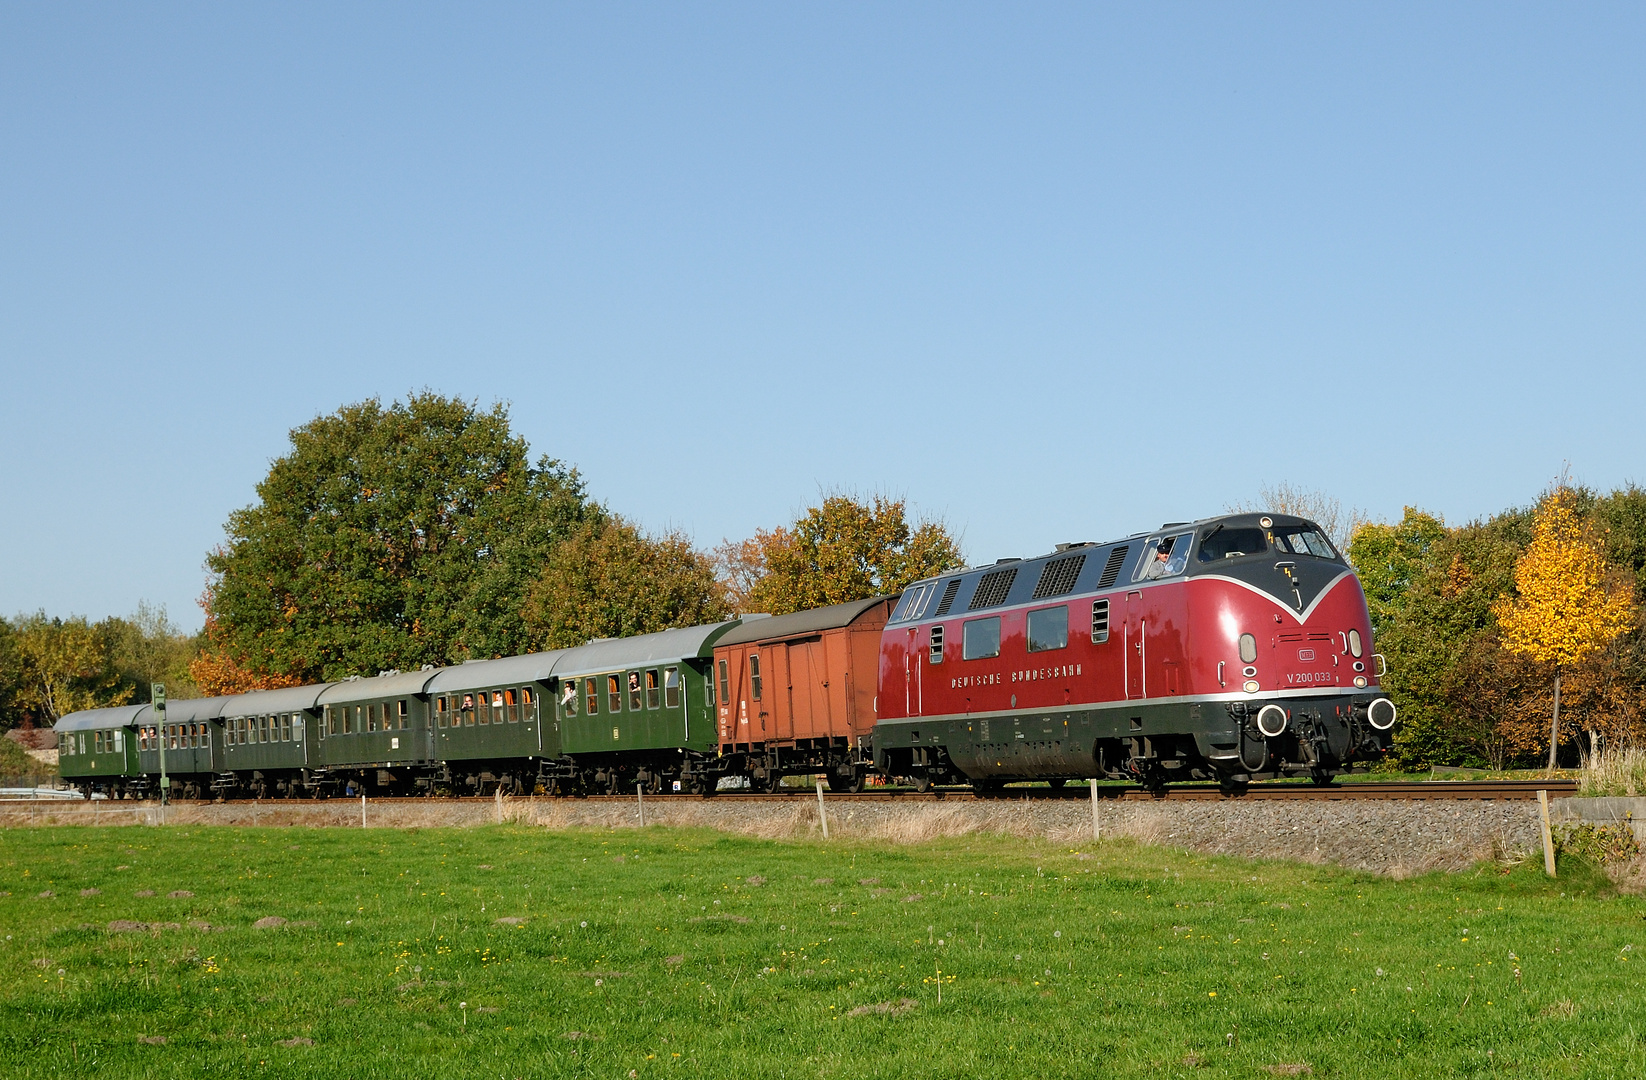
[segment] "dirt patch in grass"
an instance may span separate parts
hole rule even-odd
[[[894,1002],[883,1002],[858,1006],[845,1013],[847,1017],[857,1017],[869,1015],[892,1016],[898,1016],[906,1014],[919,1006],[919,1002],[910,998],[903,998]]]

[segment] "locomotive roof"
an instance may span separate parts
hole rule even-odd
[[[316,697],[316,705],[362,701],[423,694],[427,685],[442,669],[431,668],[410,672],[405,672],[341,681],[327,687]]]
[[[1284,526],[1303,526],[1323,532],[1316,523],[1295,515],[1257,511],[1246,513],[1218,515],[1189,522],[1167,522],[1157,529],[1106,542],[1067,544],[1052,552],[1025,559],[1010,558],[929,577],[911,584],[904,594],[918,587],[949,581],[956,591],[942,611],[943,615],[964,615],[977,611],[1044,600],[1049,604],[1061,596],[1111,588],[1132,580],[1136,565],[1147,544],[1156,538],[1188,532],[1203,533],[1212,526],[1264,528],[1268,530]],[[1073,578],[1065,578],[1051,591],[1043,591],[1041,579],[1054,565],[1085,556]],[[939,605],[934,595],[920,601],[920,614],[913,620],[931,618]],[[983,580],[999,574],[995,590],[983,589]],[[894,611],[894,622],[911,622],[909,613]],[[1189,574],[1208,571],[1192,566]],[[988,593],[985,602],[978,602],[981,593]],[[1110,557],[1120,560],[1110,568]],[[1270,519],[1268,527],[1261,524],[1264,518]]]
[[[670,630],[632,637],[600,640],[565,651],[555,664],[553,673],[556,678],[620,670],[688,658],[699,658],[711,655],[713,646],[726,631],[738,625],[740,620],[735,619],[725,622]],[[758,616],[744,616],[742,622]]]
[[[230,717],[261,715],[311,710],[317,707],[318,698],[332,683],[319,683],[300,686],[248,692],[231,698],[224,708],[222,715]]]
[[[718,639],[715,647],[786,638],[846,627],[870,609],[896,597],[881,595],[831,606],[745,622]]]
[[[457,692],[498,686],[536,682],[547,683],[551,677],[555,664],[569,650],[556,650],[503,658],[474,661],[442,669],[428,685],[426,693]]]
[[[59,732],[86,730],[104,730],[132,726],[136,723],[138,715],[149,709],[148,704],[142,704],[85,710],[63,716],[53,726],[53,730]]]

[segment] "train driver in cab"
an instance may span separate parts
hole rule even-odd
[[[1176,537],[1166,537],[1161,540],[1152,560],[1144,575],[1145,579],[1152,581],[1169,575],[1170,556]]]

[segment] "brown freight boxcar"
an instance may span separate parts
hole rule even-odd
[[[860,790],[872,763],[871,734],[874,726],[880,639],[895,597],[872,598],[745,623],[719,640],[714,648],[719,743],[726,773],[747,776],[756,790],[774,790],[784,775],[826,774],[831,790]]]

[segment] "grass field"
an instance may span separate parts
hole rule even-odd
[[[1551,883],[1533,865],[1397,882],[1320,868],[1210,858],[1116,841],[1077,851],[1016,840],[973,838],[905,848],[766,842],[669,829],[590,833],[498,827],[461,830],[18,829],[0,832],[0,1058],[5,1076],[620,1077],[1474,1076],[1646,1076],[1646,1010],[1638,970],[1646,961],[1646,904],[1609,895],[1602,876],[1574,861]]]

